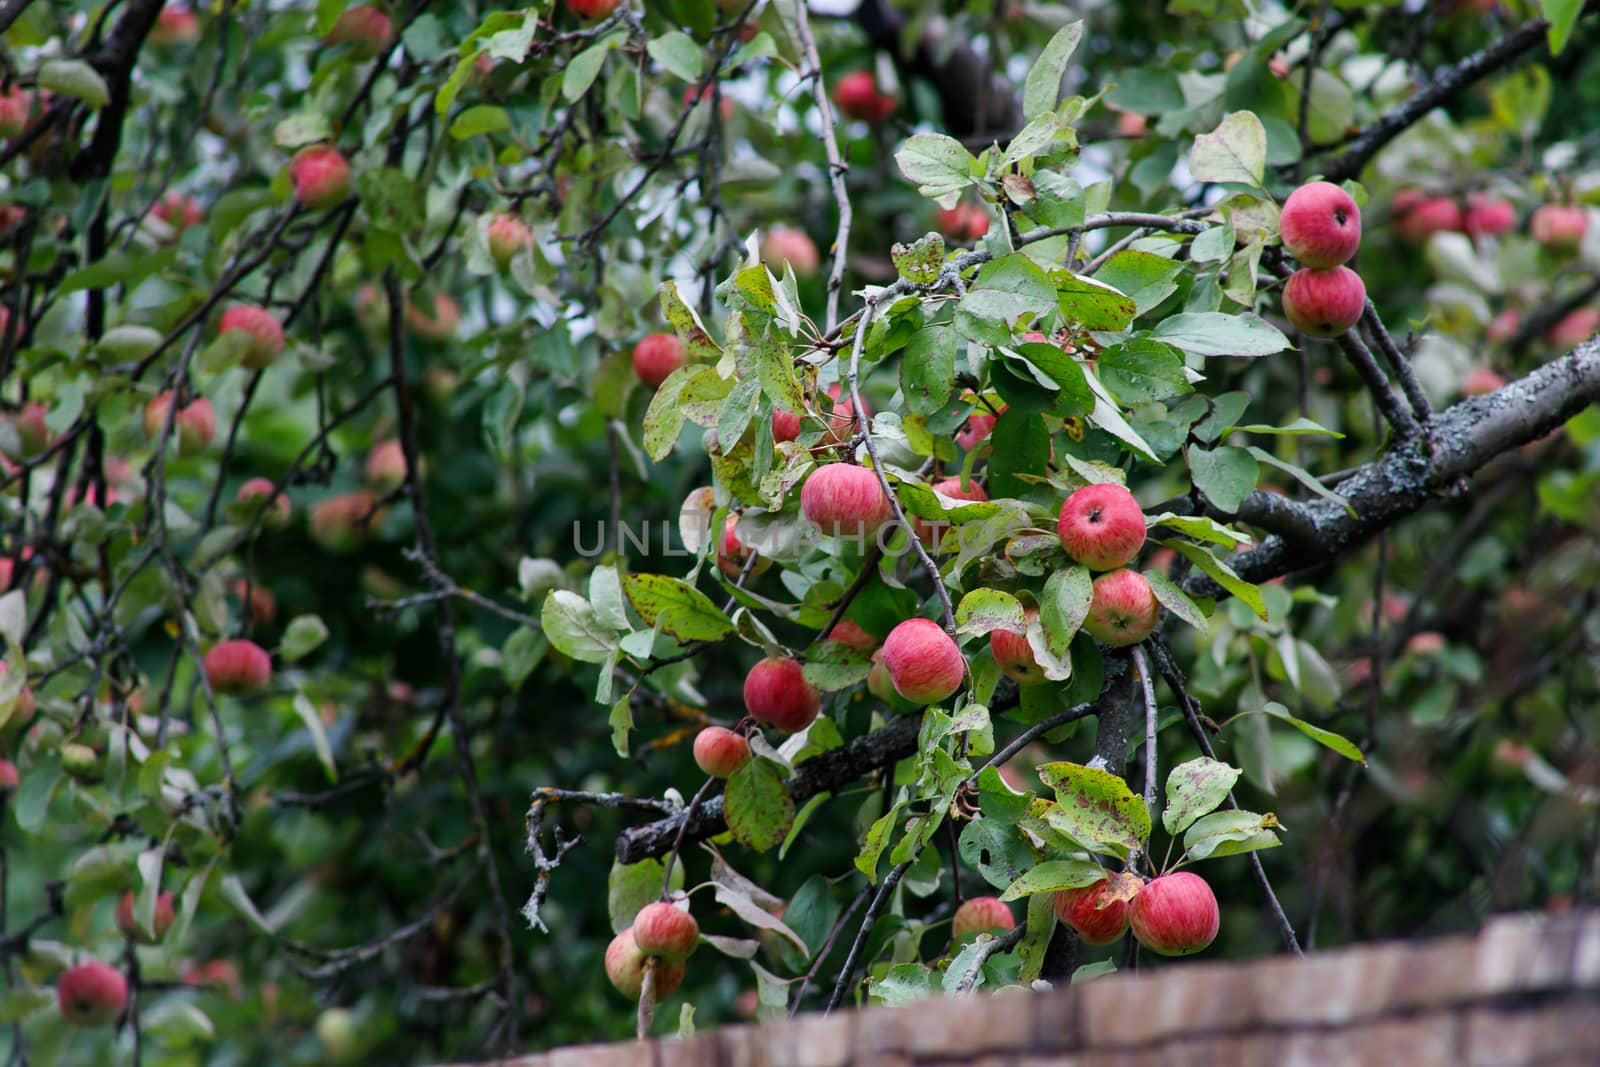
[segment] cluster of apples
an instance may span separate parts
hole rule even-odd
[[[1220,929],[1220,912],[1214,893],[1203,878],[1190,872],[1178,871],[1145,881],[1130,901],[1113,891],[1110,879],[1102,878],[1088,886],[1057,892],[1054,904],[1057,917],[1087,944],[1100,946],[1114,943],[1131,928],[1136,940],[1144,947],[1164,956],[1183,956],[1200,952],[1211,944]]]
[[[1391,202],[1390,208],[1395,234],[1408,243],[1423,244],[1436,233],[1464,233],[1475,238],[1496,237],[1512,231],[1518,226],[1518,215],[1513,203],[1486,192],[1471,193],[1465,198],[1465,206],[1453,196],[1428,193],[1415,187],[1397,191]],[[1537,243],[1553,253],[1567,254],[1576,250],[1587,230],[1587,211],[1574,204],[1548,203],[1536,209],[1530,217],[1528,232]]]
[[[655,973],[655,991],[657,998],[669,995],[681,985],[686,971],[686,961],[698,946],[700,934],[697,922],[686,908],[663,901],[658,901],[645,906],[637,913],[631,926],[618,933],[607,947],[604,959],[606,973],[614,988],[630,1000],[638,1000],[642,992],[646,966],[653,965]]]
[[[1287,198],[1279,218],[1283,247],[1303,265],[1287,282],[1282,297],[1284,312],[1293,325],[1303,333],[1316,337],[1337,337],[1358,323],[1365,309],[1366,291],[1359,274],[1344,265],[1357,251],[1361,237],[1360,209],[1348,192],[1333,183],[1318,181],[1301,186]]]

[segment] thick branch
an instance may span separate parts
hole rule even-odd
[[[1280,536],[1270,536],[1259,546],[1230,558],[1229,563],[1246,581],[1259,582],[1328,562],[1441,497],[1456,492],[1458,483],[1498,456],[1544,436],[1600,398],[1600,342],[1590,341],[1497,391],[1460,402],[1431,419],[1424,433],[1399,442],[1379,459],[1359,469],[1334,487],[1354,509],[1354,516],[1334,502],[1318,499],[1299,505],[1315,534],[1314,541],[1291,542]],[[1196,576],[1184,583],[1191,595],[1222,596],[1223,591],[1207,578]]]

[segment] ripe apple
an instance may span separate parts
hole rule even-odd
[[[403,445],[399,440],[389,439],[373,446],[365,460],[364,469],[365,480],[380,494],[386,494],[397,489],[405,482],[408,470]]]
[[[567,7],[580,17],[585,19],[594,20],[607,18],[613,13],[619,4],[621,0],[566,0]]]
[[[0,797],[8,794],[16,789],[20,781],[20,775],[16,766],[13,762],[7,759],[0,759]]]
[[[158,47],[171,47],[176,45],[193,43],[200,38],[200,29],[197,15],[185,4],[172,4],[168,3],[160,10],[155,24],[147,35],[149,42]]]
[[[745,738],[723,727],[709,726],[699,731],[693,744],[693,758],[700,769],[710,777],[727,780],[749,757],[749,745]]]
[[[53,437],[45,421],[49,410],[43,402],[33,401],[23,405],[20,411],[9,417],[18,439],[20,447],[17,458],[30,458],[44,451],[50,444]]]
[[[192,196],[177,190],[169,190],[153,205],[150,212],[151,216],[164,222],[176,235],[193,226],[199,225],[204,219],[203,212],[197,200]]]
[[[353,492],[332,496],[313,506],[309,518],[309,531],[313,540],[331,551],[342,553],[351,551],[358,546],[372,526],[380,520],[380,514],[375,512],[376,501],[372,494],[364,489]]]
[[[101,1026],[114,1022],[125,1008],[127,999],[127,982],[121,972],[101,961],[95,960],[69,967],[57,981],[58,1006],[63,1021],[73,1026]]]
[[[697,87],[692,85],[685,88],[682,97],[683,106],[687,109],[691,109],[697,104],[702,101],[710,102],[714,97],[718,102],[718,113],[723,122],[732,119],[735,113],[735,105],[732,99],[726,96],[720,96],[714,92],[712,85],[707,85],[697,91]]]
[[[1361,218],[1358,204],[1341,186],[1318,180],[1299,187],[1287,198],[1279,218],[1283,247],[1306,267],[1321,269],[1336,267],[1348,261],[1358,249],[1361,237]]]
[[[1015,919],[1009,907],[997,897],[985,896],[966,899],[957,910],[952,922],[952,939],[958,941],[967,936],[983,932],[1002,933],[1015,928]]]
[[[1144,544],[1146,531],[1145,516],[1136,499],[1125,487],[1111,483],[1100,483],[1076,489],[1063,503],[1058,519],[1058,538],[1070,557],[1094,570],[1109,570],[1126,565],[1136,556]]]
[[[942,209],[937,212],[936,223],[939,232],[949,239],[964,242],[972,242],[980,239],[988,233],[990,219],[987,212],[979,205],[964,201],[959,203],[953,208],[946,210]]]
[[[785,226],[773,226],[768,232],[760,247],[760,259],[776,272],[780,272],[784,262],[788,262],[797,278],[806,278],[815,274],[820,264],[820,257],[814,241],[803,231]]]
[[[820,713],[820,694],[804,677],[802,665],[794,658],[770,656],[755,664],[747,675],[743,687],[745,707],[751,716],[774,729],[792,733],[805,729]]]
[[[1517,222],[1517,212],[1510,202],[1480,192],[1468,197],[1468,205],[1464,218],[1464,229],[1471,237],[1480,238],[1500,235],[1515,229]]]
[[[344,202],[350,192],[351,174],[347,160],[336,148],[325,144],[315,144],[300,149],[289,163],[288,171],[295,198],[303,206],[311,210],[327,210]]]
[[[531,243],[532,237],[530,227],[518,216],[506,213],[493,213],[489,219],[486,236],[489,253],[500,270],[507,270],[517,254]]]
[[[1397,195],[1392,208],[1396,217],[1393,227],[1396,234],[1402,241],[1414,244],[1424,244],[1434,233],[1463,231],[1465,224],[1464,217],[1459,205],[1451,197],[1418,194],[1417,198],[1404,200]],[[1402,212],[1403,202],[1407,208]]]
[[[1535,241],[1550,250],[1558,252],[1570,252],[1576,250],[1587,229],[1587,213],[1584,208],[1574,205],[1546,204],[1535,210],[1530,221],[1530,232]]]
[[[176,919],[173,903],[173,895],[170,891],[158,894],[153,920],[153,937],[138,925],[134,918],[135,896],[132,890],[127,890],[121,898],[116,909],[116,924],[125,937],[144,943],[151,944],[161,941]]]
[[[1461,391],[1464,396],[1477,396],[1493,392],[1503,387],[1507,382],[1502,376],[1488,367],[1480,365],[1469,372],[1462,384]]]
[[[717,557],[717,565],[729,578],[737,579],[744,573],[746,564],[750,557],[756,550],[744,544],[737,535],[738,516],[731,513],[726,516],[723,534]],[[757,576],[765,572],[770,566],[772,561],[763,555],[751,566],[750,576]]]
[[[12,138],[20,134],[26,129],[32,105],[32,94],[19,86],[13,86],[0,93],[0,138]]]
[[[1021,685],[1034,685],[1045,680],[1042,669],[1036,660],[1025,634],[1005,629],[991,630],[989,636],[991,653],[1002,673]],[[1031,624],[1039,615],[1037,607],[1027,607],[1024,612],[1026,621]]]
[[[1128,928],[1128,902],[1119,900],[1103,900],[1111,883],[1103,878],[1088,886],[1059,891],[1055,895],[1055,910],[1059,919],[1073,930],[1085,944],[1098,946],[1109,944],[1119,939]]]
[[[214,407],[208,399],[200,397],[179,409],[174,419],[180,455],[194,455],[204,452],[214,440],[217,424]],[[165,427],[173,401],[173,394],[169,391],[157,395],[147,403],[143,417],[143,423],[147,436],[154,442]]]
[[[230,585],[230,592],[244,604],[249,619],[264,624],[271,624],[276,618],[276,601],[272,593],[259,582],[240,577]]]
[[[847,463],[831,463],[817,468],[807,476],[801,495],[801,510],[806,519],[817,524],[826,535],[868,537],[893,517],[892,507],[873,470]]]
[[[855,71],[846,75],[834,86],[833,99],[840,112],[850,118],[866,122],[873,125],[880,125],[892,115],[897,105],[896,98],[880,92],[873,74],[866,71]]]
[[[1148,636],[1158,624],[1160,607],[1148,582],[1140,572],[1124,568],[1100,576],[1093,582],[1093,599],[1083,627],[1096,640],[1114,647],[1136,644]]]
[[[957,691],[965,680],[968,666],[957,645],[939,624],[924,618],[912,618],[897,624],[885,639],[882,648],[882,660],[896,691],[907,700],[924,705],[938,703]]]
[[[797,413],[776,408],[773,413],[772,428],[774,443],[782,443],[796,440],[801,432],[801,416]]]
[[[604,963],[607,976],[613,986],[628,999],[637,1001],[642,993],[646,956],[636,945],[631,927],[617,934],[606,950]],[[668,996],[681,985],[686,967],[684,963],[656,960],[655,991],[658,998]]]
[[[825,444],[842,445],[851,439],[857,432],[857,422],[853,398],[845,393],[845,383],[835,382],[824,391],[832,404],[827,419],[827,427],[822,440]],[[864,396],[862,402],[864,418],[870,423],[873,413]]]
[[[1161,955],[1181,956],[1201,952],[1214,940],[1220,925],[1219,907],[1211,889],[1204,879],[1190,872],[1181,871],[1150,880],[1128,906],[1128,919],[1134,935],[1141,945]]]
[[[1590,339],[1600,330],[1600,309],[1592,308],[1579,308],[1566,315],[1549,328],[1546,334],[1547,343],[1556,348],[1570,349]]]
[[[354,55],[364,59],[374,58],[388,48],[393,39],[393,29],[390,17],[375,4],[361,4],[347,9],[340,14],[325,39],[327,45],[350,44]]]
[[[424,339],[443,342],[454,339],[460,320],[460,308],[456,301],[446,293],[434,292],[433,307],[431,314],[407,298],[403,311],[404,320],[409,329]]]
[[[643,338],[634,348],[632,356],[634,370],[639,380],[652,389],[657,389],[676,370],[684,364],[684,346],[675,333],[656,333]]]
[[[848,619],[842,619],[829,630],[825,639],[846,645],[864,653],[870,653],[878,647],[879,643],[878,639],[853,621]]]
[[[1284,312],[1297,329],[1309,336],[1331,338],[1343,334],[1358,322],[1365,308],[1366,292],[1360,276],[1348,268],[1340,266],[1329,270],[1301,269],[1291,276],[1284,289],[1282,297]]]
[[[242,639],[219,642],[205,654],[203,665],[207,678],[214,690],[223,693],[245,693],[264,687],[271,678],[271,660],[267,652],[254,642]]]
[[[981,502],[988,500],[986,492],[976,480],[969,479],[967,486],[963,489],[960,476],[955,476],[935,483],[930,487],[937,493],[952,500]],[[914,519],[915,534],[929,549],[937,549],[944,536],[953,526],[949,521]]]
[[[957,433],[954,439],[963,450],[970,451],[990,435],[997,421],[999,414],[1003,414],[1008,405],[1002,405],[995,414],[990,414],[985,410],[975,411]]]
[[[1518,333],[1522,322],[1520,312],[1514,308],[1507,308],[1495,316],[1486,327],[1485,339],[1491,343],[1503,344],[1509,341]]]
[[[1125,111],[1118,114],[1115,123],[1115,130],[1118,135],[1127,138],[1136,138],[1144,136],[1148,131],[1148,121],[1145,115],[1135,112]]]
[[[635,943],[643,955],[656,957],[673,963],[685,961],[698,947],[699,933],[698,924],[689,912],[664,901],[658,901],[647,905],[638,912],[631,927]]]
[[[219,323],[219,333],[240,332],[248,336],[250,342],[241,361],[242,365],[251,370],[260,370],[272,364],[284,349],[284,335],[281,323],[272,313],[263,308],[250,305],[235,305],[224,312]]]
[[[291,515],[291,504],[286,495],[280,492],[274,494],[275,487],[273,482],[266,478],[256,477],[248,480],[240,487],[236,499],[240,502],[261,501],[271,496],[271,505],[266,511],[262,520],[263,524],[272,528],[280,528],[287,524]]]

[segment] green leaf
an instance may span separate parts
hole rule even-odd
[[[1026,626],[1023,607],[1016,597],[1003,591],[980,587],[964,595],[955,612],[958,634],[973,636],[983,636],[997,629],[1021,634]]]
[[[1229,446],[1208,450],[1191,444],[1186,451],[1193,484],[1220,510],[1229,514],[1234,513],[1255,488],[1259,477],[1259,466],[1250,454],[1241,449]]]
[[[646,453],[654,460],[659,461],[665,458],[672,450],[682,429],[686,416],[680,397],[691,377],[704,368],[690,365],[677,368],[657,389],[645,414],[643,442]]]
[[[1312,420],[1302,416],[1280,427],[1263,424],[1236,425],[1225,428],[1223,434],[1230,434],[1234,432],[1285,436],[1322,435],[1340,439],[1346,435],[1326,428]]]
[[[1260,589],[1255,585],[1245,581],[1226,563],[1201,546],[1176,539],[1165,539],[1162,544],[1173,549],[1196,565],[1200,570],[1248,606],[1265,622],[1269,617]]]
[[[1133,793],[1122,778],[1108,771],[1068,762],[1053,762],[1038,767],[1039,778],[1056,791],[1057,805],[1046,815],[1049,824],[1091,850],[1110,853],[1124,858],[1131,852],[1142,849],[1151,834],[1151,816],[1142,799]]]
[[[541,613],[541,626],[550,644],[565,655],[583,662],[603,663],[618,646],[614,632],[601,626],[590,603],[578,594],[565,590],[552,590],[545,599]]]
[[[1020,324],[1027,326],[1050,315],[1055,310],[1055,290],[1044,270],[1022,253],[1014,253],[990,261],[984,265],[957,306],[956,323],[967,336],[997,344],[1009,342],[1012,331]]]
[[[1060,95],[1062,82],[1072,56],[1082,39],[1084,29],[1082,21],[1072,21],[1056,31],[1028,72],[1023,86],[1023,115],[1027,121],[1054,111]]]
[[[1190,155],[1189,169],[1194,180],[1203,182],[1240,183],[1260,187],[1265,173],[1266,153],[1266,135],[1260,119],[1248,110],[1228,114],[1212,133],[1197,136]]]
[[[960,191],[971,183],[976,162],[959,141],[945,135],[932,133],[919,133],[906,140],[894,157],[903,175],[917,186],[922,195],[943,202],[944,207],[952,207]]]
[[[1041,863],[1023,875],[1006,888],[1000,899],[1004,901],[1009,901],[1039,893],[1046,893],[1088,886],[1104,878],[1106,873],[1101,865],[1090,860],[1074,859],[1065,859]]]
[[[1323,67],[1318,67],[1312,71],[1309,108],[1307,114],[1307,134],[1314,144],[1327,144],[1338,141],[1350,131],[1355,119],[1355,99],[1349,86],[1333,72]],[[1288,94],[1293,113],[1299,115],[1303,75],[1287,79]]]
[[[944,262],[945,254],[944,238],[938,233],[928,233],[911,244],[895,243],[891,248],[891,258],[900,276],[910,282],[924,285],[933,283],[937,278]]]
[[[673,31],[647,42],[646,49],[650,56],[668,72],[687,82],[698,82],[702,76],[703,58],[700,49],[688,35],[680,31]]]
[[[608,878],[608,911],[613,932],[618,933],[632,925],[634,918],[643,907],[659,899],[662,891],[666,865],[660,859],[648,858],[633,864],[613,863]],[[676,863],[673,870],[673,890],[681,889],[684,881],[683,864]]]
[[[1162,320],[1149,335],[1183,350],[1206,356],[1258,357],[1272,354],[1290,348],[1288,340],[1276,327],[1251,314],[1227,314],[1219,312],[1187,312]]]
[[[908,407],[916,414],[931,416],[946,406],[954,389],[955,364],[958,337],[954,331],[946,328],[931,328],[918,331],[911,339],[902,353],[900,369],[901,388]]]
[[[332,124],[326,115],[319,113],[301,113],[282,120],[273,128],[273,142],[277,147],[291,151],[306,145],[330,139],[334,133]]]
[[[1121,331],[1129,327],[1138,311],[1137,303],[1129,296],[1101,280],[1064,271],[1054,271],[1053,276],[1059,310],[1066,319],[1093,331]]]
[[[1179,288],[1176,279],[1184,269],[1182,263],[1165,256],[1142,250],[1125,250],[1114,255],[1094,273],[1096,279],[1114,287],[1134,300],[1137,314],[1145,314],[1154,308]]]
[[[1256,459],[1284,471],[1318,495],[1344,508],[1354,518],[1356,514],[1354,508],[1346,498],[1323,485],[1319,479],[1299,466],[1280,459],[1272,454],[1254,446],[1247,446],[1248,453]]]
[[[1165,789],[1166,803],[1162,815],[1163,827],[1169,835],[1175,836],[1182,833],[1199,818],[1217,808],[1227,796],[1242,772],[1235,768],[1214,759],[1201,757],[1176,766],[1169,772]]]
[[[287,628],[279,651],[282,659],[287,662],[296,662],[321,645],[329,635],[329,629],[319,616],[312,614],[298,616],[290,622]]]
[[[1205,614],[1195,602],[1176,585],[1159,572],[1153,570],[1143,572],[1158,602],[1169,611],[1204,634],[1208,632],[1208,622]]]
[[[261,932],[270,935],[276,932],[274,927],[259,911],[251,899],[241,880],[237,874],[230,874],[223,877],[219,887],[221,897],[251,925]]]
[[[69,273],[55,290],[58,295],[66,295],[83,290],[107,288],[118,285],[133,289],[146,279],[172,265],[179,252],[177,245],[154,252],[114,252],[95,262]]]
[[[1248,534],[1234,529],[1207,517],[1178,515],[1168,511],[1147,520],[1148,525],[1168,527],[1194,539],[1219,544],[1230,549],[1253,544],[1255,540]]]
[[[1348,759],[1365,765],[1366,761],[1360,748],[1348,739],[1337,733],[1314,725],[1292,715],[1282,705],[1275,702],[1269,702],[1262,708],[1268,715],[1288,723],[1316,742]]]
[[[70,96],[82,100],[91,110],[99,110],[110,102],[110,91],[105,79],[91,64],[82,60],[72,59],[51,59],[42,63],[37,72],[37,83],[39,87],[60,95]]]
[[[794,804],[785,789],[781,769],[764,759],[749,759],[729,778],[724,797],[724,815],[735,840],[759,852],[771,849],[782,843],[795,816]]]
[[[613,748],[619,758],[628,759],[631,754],[629,748],[629,737],[633,724],[631,716],[631,692],[626,694],[612,705],[608,717],[608,725],[611,729]]]
[[[1014,825],[1003,823],[996,819],[986,817],[969,821],[961,832],[958,842],[958,851],[964,863],[975,869],[995,888],[1003,890],[1036,865],[1037,858]]]
[[[1124,343],[1112,345],[1103,350],[1096,362],[1096,368],[1103,383],[1124,405],[1135,405],[1165,400],[1193,391],[1181,356],[1175,348],[1157,341],[1145,339],[1135,339]]]
[[[338,774],[330,742],[320,712],[303,692],[296,692],[292,703],[296,713],[312,739],[313,747],[327,777],[330,782],[337,782]]]
[[[490,105],[478,105],[462,111],[452,122],[449,131],[453,139],[466,140],[486,134],[499,132],[510,128],[510,116],[504,108]]]
[[[189,1001],[162,998],[140,1017],[141,1025],[159,1038],[163,1047],[181,1048],[186,1045],[213,1041],[216,1036],[215,1026],[209,1016],[197,1005]]]
[[[623,587],[630,603],[646,623],[682,641],[716,641],[734,630],[733,622],[704,594],[680,579],[662,575],[646,574],[630,574],[623,578]]]
[[[1088,569],[1080,564],[1054,571],[1048,578],[1040,595],[1040,622],[1044,632],[1047,649],[1060,660],[1069,657],[1071,643],[1087,616],[1093,597],[1093,581]]]
[[[1218,811],[1199,819],[1185,833],[1183,843],[1188,859],[1196,861],[1245,853],[1278,846],[1282,843],[1274,831],[1281,826],[1273,813],[1259,814],[1241,810]]]
[[[519,626],[507,639],[501,650],[501,661],[502,673],[513,692],[517,691],[543,658],[549,646],[544,637],[531,626]]]

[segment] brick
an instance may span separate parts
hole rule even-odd
[[[1579,917],[1571,916],[1553,920],[1537,914],[1499,917],[1488,924],[1477,940],[1476,988],[1481,993],[1519,992],[1558,988],[1564,985],[1573,971],[1582,923]]]
[[[899,1046],[916,1057],[925,1058],[931,1054],[963,1057],[988,1052],[1019,1051],[1026,1048],[1031,1037],[1035,1000],[1027,995],[982,995],[917,1004],[900,1010],[911,1025],[902,1027],[903,1041]]]
[[[1187,963],[1168,966],[1157,972],[1099,978],[1077,988],[1081,998],[1079,1014],[1084,1042],[1090,1048],[1150,1043],[1193,1026],[1193,1020],[1203,1019],[1208,1028],[1233,1027],[1259,1017],[1254,992],[1246,974],[1238,968]]]
[[[848,1067],[854,1054],[853,1039],[859,1013],[844,1013],[830,1016],[816,1015],[800,1016],[788,1022],[759,1029],[757,1035],[764,1049],[766,1067]]]
[[[1575,995],[1551,1003],[1520,1008],[1510,1005],[1482,1007],[1471,1012],[1466,1021],[1464,1045],[1469,1067],[1518,1067],[1527,1063],[1546,1060],[1576,1059],[1592,1064],[1600,1061],[1600,998],[1590,995]]]
[[[1073,988],[1064,984],[1060,987],[1034,996],[1030,1049],[1036,1052],[1073,1050],[1082,1047],[1083,1037],[1079,1021],[1079,1007],[1081,1003],[1081,990],[1087,986]]]
[[[688,1038],[679,1039],[675,1038],[656,1041],[653,1051],[652,1067],[704,1067],[721,1062],[729,1062],[722,1052],[723,1036],[714,1031]]]
[[[649,1044],[636,1042],[571,1047],[554,1050],[548,1054],[548,1067],[637,1067],[650,1061],[652,1053]]]

